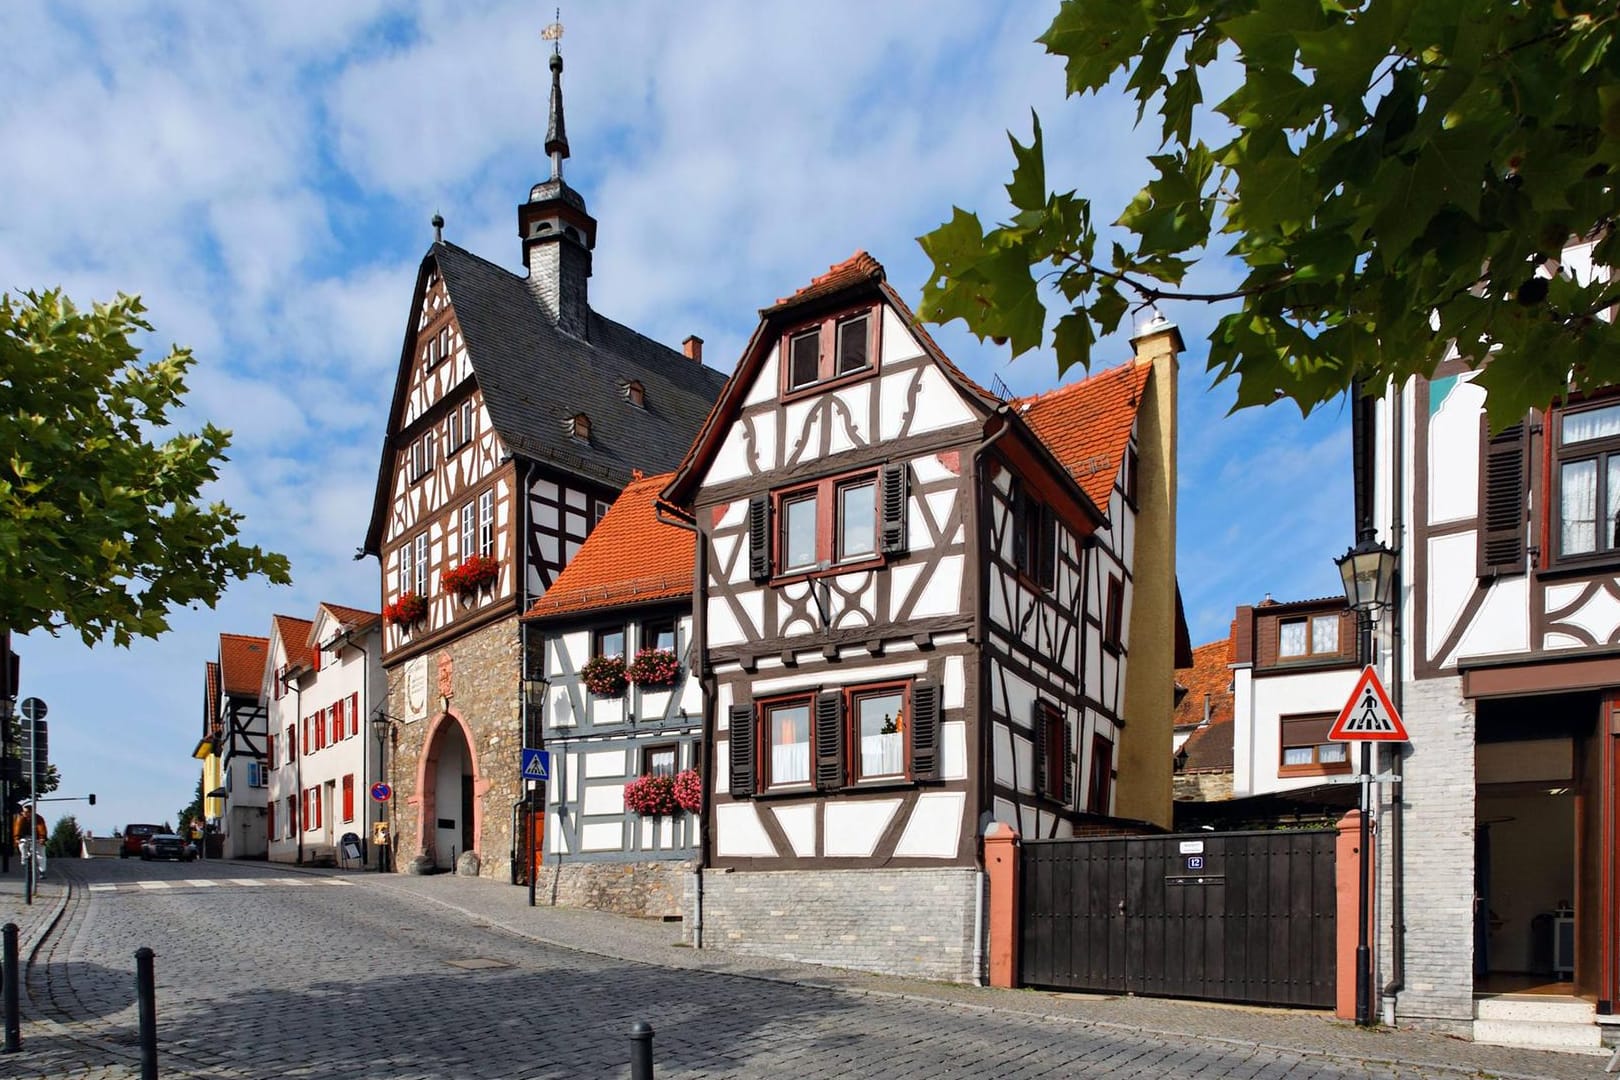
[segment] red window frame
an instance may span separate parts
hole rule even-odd
[[[351,737],[359,735],[360,727],[358,697],[358,692],[350,694],[348,712],[349,710],[350,728],[349,733]]]
[[[343,775],[342,782],[342,821],[346,823],[353,821],[355,816],[355,778],[352,773]]]
[[[775,788],[779,790],[804,791],[814,789],[816,764],[815,717],[816,694],[812,691],[805,691],[757,701],[756,716],[756,754],[757,790],[763,793]],[[770,718],[773,710],[801,705],[805,708],[807,729],[808,765],[805,780],[776,784],[772,774],[772,747]]]
[[[882,563],[882,490],[881,469],[863,469],[848,472],[772,491],[771,565],[773,580],[790,581],[822,573],[840,573],[870,568]],[[857,555],[845,561],[838,561],[840,494],[843,489],[861,486],[869,482],[873,490],[873,532],[871,553]],[[785,505],[812,496],[816,501],[816,540],[814,565],[787,568],[782,565],[786,547],[787,516]]]
[[[912,782],[911,748],[912,726],[911,679],[878,683],[862,684],[844,689],[845,743],[845,780],[849,785],[866,784]],[[888,695],[898,690],[901,698],[900,712],[897,723],[901,737],[901,754],[902,768],[899,773],[880,773],[869,777],[862,774],[860,766],[860,742],[859,719],[854,705],[859,698]]]
[[[791,326],[781,334],[778,356],[780,399],[787,401],[873,376],[878,371],[882,336],[882,304],[871,303],[844,308],[821,317]],[[844,372],[837,371],[839,328],[863,316],[867,318],[866,343],[866,363],[862,367]],[[818,345],[817,378],[795,385],[792,380],[792,349],[794,340],[816,333]]]
[[[274,732],[266,732],[266,767],[273,769],[277,767],[276,754],[275,756],[276,738]]]

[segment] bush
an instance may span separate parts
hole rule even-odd
[[[82,854],[83,837],[74,815],[66,815],[58,820],[46,843],[46,853],[49,858],[79,858]]]

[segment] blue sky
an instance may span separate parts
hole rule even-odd
[[[256,5],[12,2],[0,8],[8,107],[0,116],[8,163],[0,177],[0,291],[63,285],[80,303],[132,291],[147,301],[154,348],[182,342],[197,351],[187,427],[211,420],[235,433],[215,494],[246,515],[245,536],[292,558],[294,587],[238,584],[215,610],[178,612],[166,637],[125,650],[36,635],[22,641],[23,691],[50,703],[52,752],[67,794],[99,793],[98,807],[58,803],[100,834],[129,821],[171,819],[195,785],[203,670],[221,631],[267,634],[272,612],[309,617],[321,599],[376,608],[376,561],[351,559],[364,534],[414,274],[442,212],[447,240],[520,270],[514,211],[532,183],[545,178],[546,48],[538,37],[553,8],[535,3],[284,2]],[[671,345],[700,334],[710,365],[730,371],[763,307],[860,248],[881,260],[898,290],[915,303],[929,265],[914,240],[962,206],[993,220],[1005,211],[1009,129],[1027,141],[1032,105],[1043,117],[1050,178],[1096,200],[1101,219],[1114,215],[1143,181],[1158,126],[1133,129],[1134,107],[1120,96],[1065,101],[1061,64],[1034,44],[1056,4],[828,1],[816,5],[597,3],[564,11],[565,98],[572,157],[565,172],[600,222],[590,298],[597,309]],[[1202,360],[1217,310],[1167,305],[1188,341],[1181,382],[1179,574],[1195,644],[1224,635],[1235,604],[1337,593],[1332,558],[1351,542],[1348,413],[1331,407],[1304,421],[1289,404],[1227,416],[1234,391],[1211,385]],[[1028,393],[1058,384],[1052,357],[981,346],[956,324],[934,332],[944,349],[976,378]],[[1212,262],[1190,284],[1217,287],[1233,273]],[[1130,356],[1122,336],[1097,350],[1105,364]]]

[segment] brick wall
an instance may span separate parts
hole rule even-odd
[[[975,870],[918,868],[731,872],[707,871],[703,877],[703,946],[811,963],[956,982],[974,982],[973,960],[974,896],[979,880]]]
[[[674,860],[631,862],[569,862],[565,860],[541,868],[536,881],[542,900],[549,900],[559,906],[595,909],[637,917],[658,918],[686,918],[691,904],[689,880],[697,864],[689,860]]]
[[[389,776],[396,792],[392,806],[395,866],[400,871],[423,850],[416,778],[428,736],[442,712],[438,678],[440,654],[451,654],[453,692],[449,704],[470,729],[481,808],[481,831],[475,848],[481,859],[480,876],[509,881],[512,848],[511,807],[520,795],[519,769],[521,724],[518,702],[520,665],[518,622],[514,616],[493,623],[427,653],[429,708],[425,720],[396,725],[398,744],[390,753]],[[405,701],[405,664],[388,668],[388,713],[398,717],[409,715]]]
[[[1463,698],[1460,677],[1406,682],[1401,715],[1411,737],[1404,773],[1404,859],[1406,943],[1405,989],[1397,999],[1397,1023],[1469,1035],[1473,1018],[1473,919],[1475,812],[1475,720],[1471,704]],[[1390,978],[1390,828],[1379,828],[1379,896],[1374,915],[1379,940],[1376,953],[1384,969],[1377,974],[1375,992]],[[1380,787],[1379,819],[1388,822],[1389,788]],[[1388,765],[1387,751],[1381,751],[1380,766]]]

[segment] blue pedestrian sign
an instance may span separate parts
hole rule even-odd
[[[549,751],[524,747],[521,752],[520,776],[522,780],[545,782],[549,777],[550,755]]]

